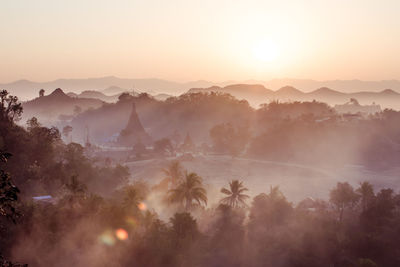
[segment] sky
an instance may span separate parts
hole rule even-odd
[[[290,1],[222,0],[112,0],[70,0],[66,1],[52,0],[0,0],[0,83],[24,79],[42,82],[62,78],[83,78],[108,76],[112,75],[123,78],[158,78],[183,82],[197,80],[220,81],[253,79],[266,80],[277,78],[293,78],[323,80],[348,79],[375,80],[400,79],[400,20],[398,16],[400,9],[400,0],[294,0]]]

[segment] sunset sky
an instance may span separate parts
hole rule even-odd
[[[1,0],[0,15],[0,82],[9,82],[20,79],[44,81],[60,78],[82,78],[114,75],[125,78],[149,78],[153,77],[178,81],[184,81],[204,79],[214,81],[255,79],[262,80],[287,77],[322,80],[333,79],[358,79],[367,80],[400,79],[400,0],[343,0],[241,1],[205,0],[199,1],[179,0],[138,0],[114,1],[98,0],[94,1],[74,0],[65,1],[49,0]]]

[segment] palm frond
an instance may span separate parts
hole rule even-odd
[[[232,193],[232,192],[225,188],[221,188],[220,192],[227,195],[231,195]]]

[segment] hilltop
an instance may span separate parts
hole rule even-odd
[[[276,79],[264,81],[246,80],[248,81],[229,81],[217,82],[201,80],[186,82],[177,82],[154,78],[145,79],[123,78],[112,76],[105,77],[81,79],[58,79],[53,81],[43,82],[37,82],[26,80],[20,80],[8,83],[4,83],[0,84],[0,89],[5,89],[24,100],[31,99],[37,96],[40,89],[51,90],[55,88],[63,88],[68,92],[79,93],[89,90],[93,90],[101,92],[107,95],[115,95],[127,91],[147,92],[153,95],[162,94],[179,95],[187,91],[192,88],[209,88],[213,86],[224,88],[229,85],[245,84],[250,85],[256,84],[275,91],[288,85],[303,92],[311,92],[319,88],[329,88],[336,91],[352,93],[361,92],[379,92],[387,88],[390,88],[395,91],[400,91],[400,81],[396,80],[369,81],[353,80],[335,80],[319,81],[307,79]]]
[[[201,92],[213,92],[228,93],[239,99],[247,99],[252,106],[256,107],[261,104],[273,101],[289,102],[298,101],[312,101],[314,100],[326,103],[332,105],[347,103],[351,98],[355,98],[363,105],[375,103],[387,108],[400,109],[400,94],[390,88],[379,92],[362,92],[346,93],[338,91],[325,87],[320,88],[310,92],[304,92],[292,86],[285,86],[275,91],[271,90],[260,84],[236,84],[223,87],[215,86],[204,88],[193,88],[187,91],[188,93]]]
[[[62,89],[58,88],[48,95],[45,95],[23,103],[23,107],[24,111],[23,116],[23,121],[35,116],[42,122],[46,124],[46,122],[54,122],[59,120],[60,115],[75,115],[91,108],[97,108],[101,106],[104,102],[100,100],[92,98],[81,98],[71,97],[64,93]]]

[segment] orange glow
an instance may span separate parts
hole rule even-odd
[[[126,240],[128,239],[128,235],[127,231],[121,228],[117,229],[115,233],[116,237],[120,240]]]
[[[147,209],[147,205],[145,203],[141,202],[138,206],[138,208],[142,211],[146,210]]]

